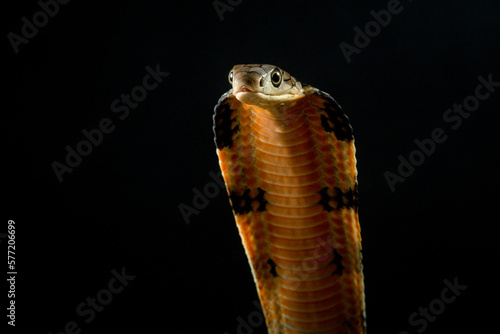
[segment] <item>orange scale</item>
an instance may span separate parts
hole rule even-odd
[[[327,142],[328,140],[328,136],[325,134],[317,134],[316,136],[316,140],[319,142]]]
[[[298,334],[307,333],[324,334],[329,333],[333,333],[330,328],[336,324],[338,320],[336,319],[331,319],[322,321],[312,322],[302,322],[291,319],[286,321],[297,330],[291,332],[287,330],[286,333],[300,333]],[[326,328],[329,330],[327,331],[320,331]]]
[[[324,174],[329,176],[334,175],[336,171],[334,167],[332,166],[327,166],[329,167],[324,167],[322,170]]]
[[[310,323],[311,322],[316,322],[326,320],[333,317],[335,315],[332,315],[330,310],[323,311],[315,313],[299,312],[291,310],[286,310],[285,317],[292,319]]]
[[[333,187],[338,183],[335,177],[331,176],[332,177],[326,177],[324,180],[324,181],[329,187]]]
[[[325,165],[330,166],[334,165],[334,160],[332,156],[326,156],[325,158],[324,156],[323,163]]]
[[[347,259],[347,255],[349,255],[349,251],[346,249],[344,245],[337,245],[336,250],[342,257],[342,264],[346,264],[350,261]]]
[[[341,279],[343,284],[344,290],[345,291],[352,287],[352,277],[348,277],[347,275],[343,275],[343,277]],[[350,291],[349,294],[353,294],[356,292],[352,290],[348,290]]]
[[[325,140],[325,142],[328,138],[328,136],[324,131],[323,127],[319,124],[317,125],[312,125],[311,127],[312,131],[316,133],[316,139],[318,140]]]
[[[242,168],[242,172],[245,177],[247,178],[251,178],[255,173],[256,172],[255,169],[250,167],[251,168]],[[249,188],[251,188],[250,186]]]
[[[316,110],[312,109],[309,109],[305,111],[305,115],[306,114],[308,120],[315,123],[320,122],[320,117],[317,115]]]
[[[239,101],[235,100],[236,102],[232,105],[238,109],[234,111],[238,111],[239,109],[239,112],[242,118],[249,117],[252,113],[250,106],[242,105]],[[240,108],[241,107],[239,105],[244,106]],[[238,105],[235,104],[237,103]]]
[[[241,142],[243,145],[248,147],[252,142],[253,138],[250,136],[246,136],[241,139]]]
[[[232,183],[238,188],[239,188],[246,185],[245,181],[243,177],[238,175],[235,175],[233,178]]]
[[[241,175],[244,168],[239,164],[233,164],[230,169],[230,173],[233,175]]]
[[[330,307],[338,297],[334,296],[318,302],[304,303],[292,301],[291,300],[281,299],[282,305],[284,309],[288,309],[298,311],[317,312],[317,311],[330,310],[334,313],[339,313],[346,307],[343,305],[335,305],[334,307]],[[338,303],[341,304],[343,303]]]
[[[241,160],[243,164],[249,166],[247,165],[252,165],[253,163],[254,158],[251,156],[245,156],[241,158]]]
[[[345,300],[347,303],[352,304],[356,304],[358,300],[356,297],[356,295],[346,295]]]
[[[303,218],[315,216],[321,213],[323,209],[322,205],[310,206],[312,207],[297,208],[283,207],[275,205],[268,205],[266,210],[277,216],[286,217],[305,217]]]
[[[352,210],[350,209],[343,209],[341,213],[341,215],[342,219],[346,222],[353,223],[354,218],[353,215],[354,214]],[[353,224],[349,224],[349,227],[350,225],[352,229],[353,228]]]
[[[256,188],[258,184],[258,182],[256,178],[254,177],[250,177],[248,178],[247,179],[247,183],[246,181],[248,188]]]
[[[338,181],[341,181],[338,183],[343,184],[347,183],[348,179],[346,175],[344,174],[339,174],[338,177]]]
[[[253,214],[254,216],[253,222],[255,230],[256,229],[262,229],[264,225],[264,224],[260,216],[263,215],[259,212],[257,212]]]
[[[354,314],[355,314],[359,312],[358,308],[352,306],[347,308],[346,307],[347,312]]]
[[[335,244],[339,245],[341,244],[345,244],[347,242],[346,239],[345,235],[341,234],[337,234],[335,237]]]
[[[343,164],[344,158],[343,153],[338,151],[334,153],[334,156],[339,163],[339,164]]]
[[[338,161],[337,160],[335,165],[339,171],[339,172],[344,173],[345,173],[347,169],[345,164],[343,160],[343,157],[340,157]]]
[[[327,155],[331,154],[332,151],[330,146],[326,145],[322,145],[318,147],[319,151],[323,153],[324,154],[329,154]]]
[[[259,232],[254,233],[256,239],[262,239],[266,237],[266,234],[263,232],[259,231]]]
[[[239,149],[239,158],[242,158],[253,155],[254,149],[251,145],[241,145]]]
[[[231,153],[230,159],[231,163],[235,164],[239,162],[240,156],[237,152],[232,154]]]

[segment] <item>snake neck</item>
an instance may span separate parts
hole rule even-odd
[[[279,134],[284,133],[282,134],[288,133],[295,127],[304,124],[305,120],[302,112],[299,108],[295,108],[298,101],[294,100],[287,103],[282,103],[273,105],[266,108],[265,109],[258,106],[249,106],[249,109],[252,110],[251,120],[258,125],[262,126],[268,130],[268,135],[272,135],[273,139],[280,141]]]

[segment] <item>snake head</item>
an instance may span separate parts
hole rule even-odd
[[[268,109],[285,105],[294,101],[304,96],[301,83],[289,74],[278,67],[273,65],[248,64],[244,65],[235,65],[229,73],[229,81],[232,85],[233,89],[233,93],[238,100],[246,104]]]

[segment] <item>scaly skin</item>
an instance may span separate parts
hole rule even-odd
[[[357,177],[354,140],[348,118],[343,114],[339,105],[329,95],[309,86],[303,86],[287,73],[271,65],[236,65],[230,77],[234,88],[221,97],[215,109],[214,122],[215,138],[220,165],[232,206],[235,218],[252,271],[270,334],[285,333],[365,333],[364,287],[361,259],[361,240],[357,209]]]

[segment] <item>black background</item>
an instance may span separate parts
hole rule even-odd
[[[213,106],[229,86],[226,75],[234,64],[267,63],[280,66],[298,79],[334,95],[349,116],[356,135],[368,326],[370,333],[416,333],[422,327],[409,324],[408,317],[440,296],[447,278],[468,288],[425,328],[425,333],[452,333],[469,328],[478,333],[496,327],[498,244],[497,190],[500,183],[497,160],[500,87],[454,131],[443,119],[444,111],[474,94],[479,75],[500,82],[500,5],[495,0],[400,1],[404,9],[348,63],[338,45],[343,42],[354,44],[354,29],[374,20],[369,11],[385,9],[388,1],[287,2],[283,1],[244,1],[224,13],[222,22],[211,2],[123,1],[92,2],[70,1],[16,53],[7,38],[8,32],[21,33],[23,15],[30,19],[41,7],[33,0],[4,10],[3,52],[2,165],[2,232],[6,232],[8,218],[16,221],[16,258],[18,274],[16,284],[16,332],[60,333],[68,321],[75,321],[83,333],[237,333],[238,320],[255,311],[256,290],[224,190],[186,223],[178,208],[181,203],[192,206],[194,188],[201,189],[212,180],[209,173],[219,171],[212,131]],[[397,172],[399,154],[407,158],[416,147],[413,140],[429,138],[434,128],[443,128],[447,138],[393,193],[384,178],[385,171]],[[111,119],[116,128],[86,158],[59,182],[51,166],[54,160],[64,164],[67,144],[74,148],[84,138],[81,131],[95,129],[103,118]],[[142,83],[146,66],[157,67],[171,74],[122,120],[109,108],[113,101]],[[88,324],[75,312],[78,305],[107,287],[114,269],[136,277]],[[252,333],[267,333],[264,325],[252,329]]]

